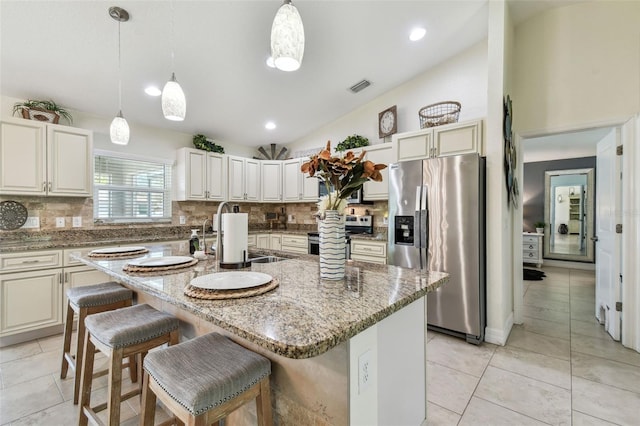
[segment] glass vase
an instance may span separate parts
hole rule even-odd
[[[328,280],[339,280],[345,277],[346,248],[345,243],[345,229],[344,216],[335,210],[327,210],[325,213],[325,218],[319,222],[319,232],[320,278]]]

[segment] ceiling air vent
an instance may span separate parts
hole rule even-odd
[[[372,84],[371,83],[371,82],[365,79],[364,79],[349,88],[353,93],[357,93],[363,90]]]

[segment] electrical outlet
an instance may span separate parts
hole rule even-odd
[[[40,224],[39,217],[28,217],[26,222],[25,223],[22,227],[23,228],[28,228],[26,229],[33,228],[40,228]]]
[[[293,222],[295,220],[295,216],[290,214],[289,216],[288,214],[288,222]]]
[[[383,225],[388,225],[389,222],[388,217],[384,217],[383,220]]]
[[[371,350],[368,350],[358,357],[358,394],[362,394],[366,389],[370,387],[373,379],[373,366],[371,360]]]
[[[56,217],[56,227],[65,227],[65,218],[63,217]]]
[[[78,216],[74,216],[72,219],[72,227],[81,227],[82,225],[82,217]]]
[[[182,215],[180,216],[179,217],[179,224],[181,225],[185,225],[186,223],[186,217]]]

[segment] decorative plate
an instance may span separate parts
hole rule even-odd
[[[260,286],[268,283],[274,279],[270,275],[258,272],[244,271],[235,271],[231,272],[225,272],[209,274],[197,277],[190,282],[191,286],[204,289],[213,290],[234,290],[250,288]]]
[[[5,230],[14,230],[19,228],[25,224],[28,216],[28,212],[24,205],[15,201],[4,201],[0,203],[0,229]]]
[[[187,263],[194,261],[194,258],[187,256],[165,256],[163,257],[147,257],[139,259],[135,259],[128,262],[128,265],[142,267],[162,267],[179,265]]]
[[[96,249],[91,251],[90,254],[116,254],[134,252],[146,250],[146,248],[141,246],[134,246],[130,247],[112,247]]]

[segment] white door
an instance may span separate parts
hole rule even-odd
[[[599,142],[597,146],[596,191],[596,228],[595,232],[596,246],[596,316],[605,327],[606,331],[616,340],[620,340],[620,314],[616,309],[616,302],[620,301],[620,243],[619,236],[616,232],[617,215],[620,204],[620,168],[616,152],[619,130],[615,129],[612,133]]]

